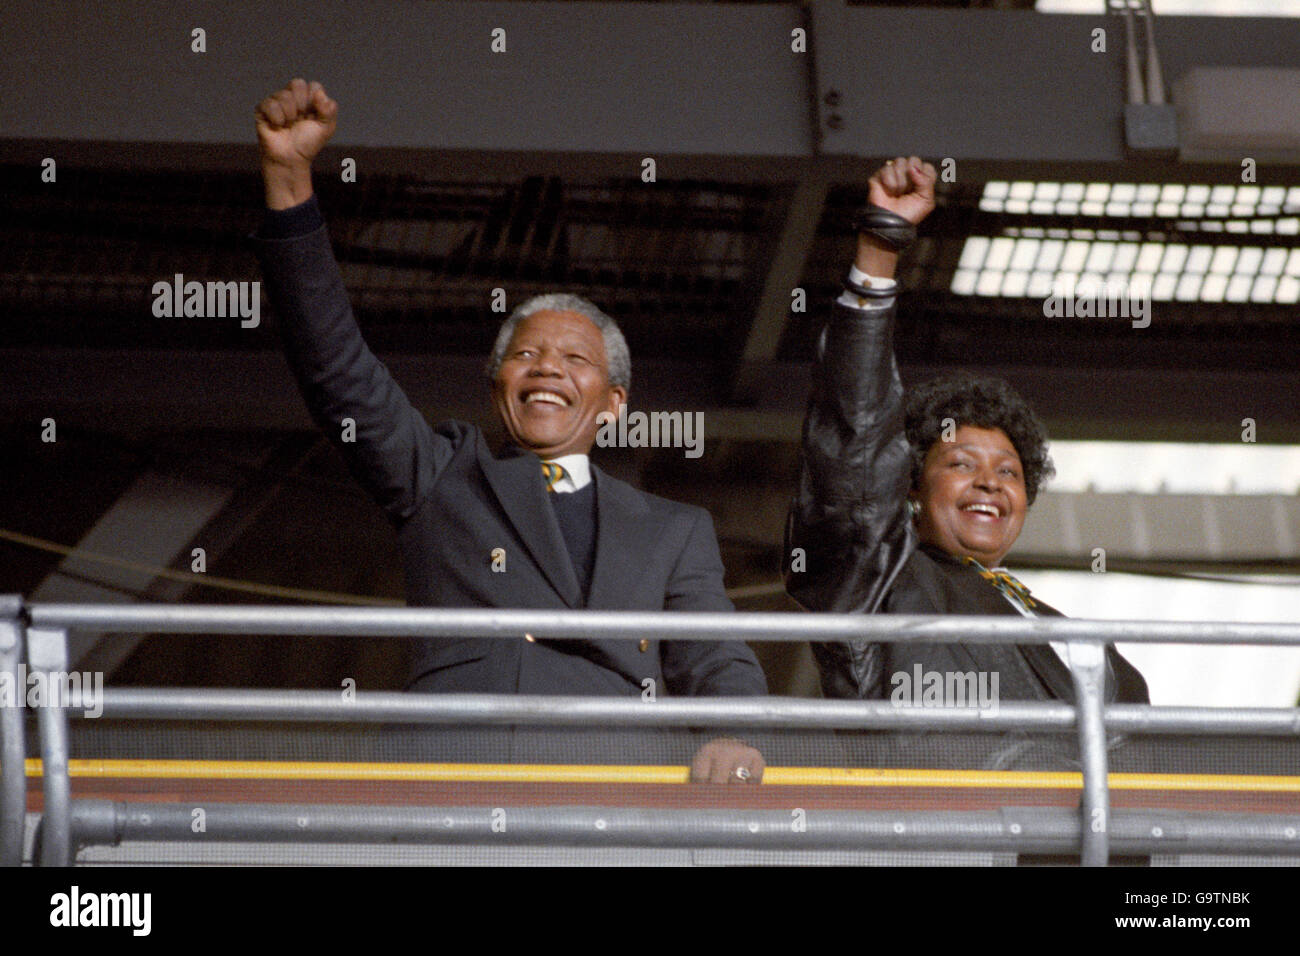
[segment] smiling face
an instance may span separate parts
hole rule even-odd
[[[987,567],[998,566],[1022,530],[1028,507],[1022,463],[1013,445],[1002,430],[963,425],[956,430],[953,442],[935,441],[927,452],[918,486],[911,495],[920,505],[916,526],[921,540],[957,557],[971,556]]]
[[[572,453],[589,453],[599,428],[597,418],[603,411],[617,416],[619,405],[626,402],[626,389],[610,384],[603,336],[593,322],[577,312],[541,310],[519,321],[493,382],[493,405],[514,442],[548,460]]]

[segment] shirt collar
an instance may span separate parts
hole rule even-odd
[[[559,493],[574,492],[584,489],[592,481],[590,468],[589,457],[584,454],[577,453],[544,460],[553,462],[564,468],[566,474],[557,481],[554,487],[554,491]]]

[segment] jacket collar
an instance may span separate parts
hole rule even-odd
[[[597,533],[595,559],[588,601],[589,606],[610,608],[628,604],[626,595],[629,590],[629,576],[634,576],[640,564],[638,551],[649,551],[660,532],[643,493],[607,474],[593,464],[591,469],[596,490]]]
[[[540,467],[541,459],[527,450],[507,442],[496,456],[487,456],[482,465],[490,487],[533,558],[567,606],[577,609],[583,606],[581,590],[569,553],[545,490]],[[607,474],[592,462],[591,475],[595,487],[597,532],[593,571],[586,606],[611,608],[625,605],[631,577],[636,574],[638,549],[648,551],[661,532],[643,493]]]
[[[581,590],[568,550],[552,508],[548,501],[540,465],[541,458],[515,445],[506,445],[499,456],[481,461],[487,480],[505,513],[519,534],[534,561],[567,605],[573,609],[582,606]]]
[[[1014,614],[1018,613],[1005,596],[992,584],[984,579],[974,567],[930,544],[922,543],[920,549],[951,573],[960,575],[960,579],[972,595],[977,597],[991,614]],[[1017,646],[1026,662],[1037,678],[1057,699],[1074,702],[1073,681],[1068,669],[1051,647],[1044,644],[1026,644]],[[1061,616],[1059,612],[1035,598],[1035,611],[1038,616]],[[1109,697],[1114,695],[1114,680],[1110,679],[1107,687]]]

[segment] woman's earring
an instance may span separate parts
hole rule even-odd
[[[919,502],[913,498],[909,498],[907,501],[907,507],[911,518],[913,519],[917,518],[921,510]]]

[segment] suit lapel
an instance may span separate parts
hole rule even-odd
[[[983,613],[1002,615],[1016,615],[1021,614],[1000,591],[972,569],[938,549],[922,544],[922,549],[939,563],[947,568],[954,581],[963,592],[980,605]],[[1053,649],[1047,644],[1015,645],[1026,666],[1051,695],[1060,700],[1074,702],[1073,682],[1068,669]],[[1037,615],[1045,617],[1060,616],[1060,612],[1033,597]]]
[[[1018,645],[1019,650],[1037,677],[1047,687],[1054,697],[1068,703],[1074,703],[1074,688],[1072,679],[1067,668],[1051,646],[1043,644]]]
[[[1031,664],[1040,678],[1065,702],[1075,703],[1075,691],[1073,678],[1067,666],[1049,645],[1034,645],[1033,650],[1035,656],[1030,658]],[[1114,702],[1117,698],[1117,678],[1113,658],[1115,651],[1113,645],[1106,645],[1104,658],[1105,664],[1105,703]],[[1042,617],[1065,617],[1061,612],[1035,597],[1037,604],[1036,611]]]
[[[485,448],[480,456],[480,463],[489,484],[511,522],[523,540],[534,561],[569,607],[578,608],[581,604],[581,590],[568,550],[551,506],[547,500],[538,458],[531,453],[513,448],[500,458],[494,458]]]
[[[587,607],[611,609],[626,605],[626,595],[630,592],[632,580],[641,572],[642,555],[647,554],[658,535],[658,529],[654,525],[651,512],[641,494],[629,486],[607,475],[592,464],[592,476],[596,486],[597,538],[592,578]]]
[[[1068,668],[1054,649],[1048,644],[1016,645],[1033,672],[1055,698],[1071,703],[1075,700],[1074,683]],[[1061,617],[1061,613],[1031,594],[1035,603],[1034,612],[1038,617]],[[1010,601],[998,592],[998,597],[1010,607]],[[996,592],[996,588],[990,586],[988,590]],[[1011,613],[1020,613],[1013,608]]]

